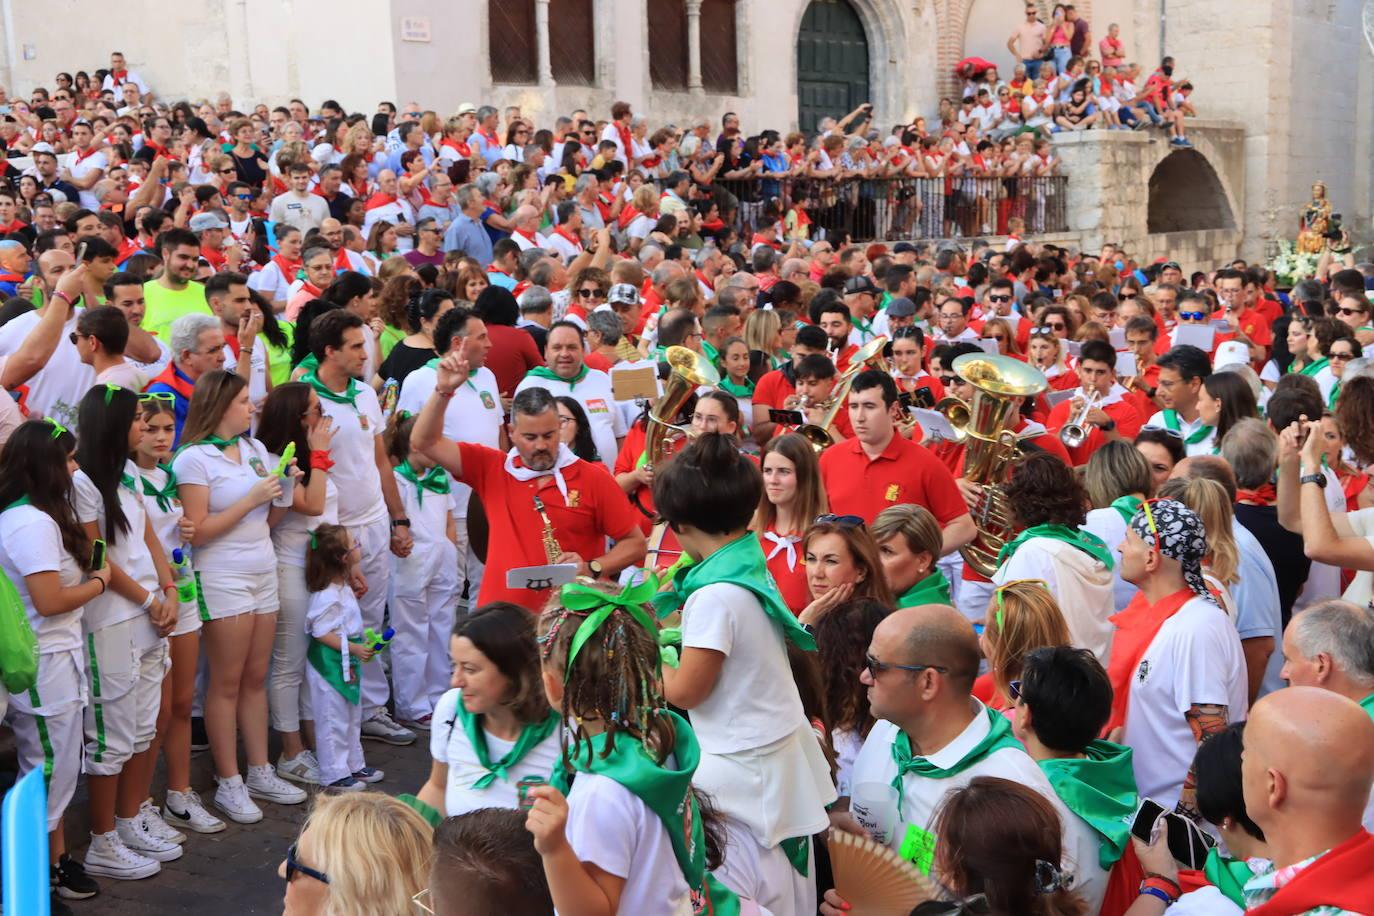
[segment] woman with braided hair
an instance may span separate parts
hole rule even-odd
[[[654,474],[653,492],[656,509],[679,540],[690,563],[678,571],[671,588],[654,599],[660,615],[681,608],[681,666],[664,670],[664,694],[674,706],[691,710],[693,727],[701,742],[702,761],[694,782],[714,798],[725,816],[731,856],[718,877],[733,890],[776,913],[807,913],[815,910],[815,884],[808,838],[828,827],[825,805],[837,798],[827,761],[806,717],[788,659],[788,644],[814,652],[816,643],[785,604],[770,574],[759,539],[748,529],[764,488],[757,465],[727,436],[707,432]]]
[[[698,911],[703,895],[712,901],[712,911],[734,896],[706,872],[719,867],[723,846],[713,815],[691,784],[702,754],[690,725],[668,707],[657,686],[661,677],[657,629],[648,606],[658,584],[654,578],[617,592],[584,578],[565,586],[540,619],[539,638],[544,691],[565,724],[561,734],[562,752],[549,784],[527,789],[527,827],[541,856],[553,901],[559,911],[602,914],[683,913]]]

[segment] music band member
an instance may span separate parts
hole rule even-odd
[[[1056,406],[1051,412],[1047,425],[1051,432],[1062,437],[1064,427],[1074,421],[1087,432],[1086,440],[1077,445],[1065,443],[1075,466],[1085,465],[1093,452],[1105,442],[1120,438],[1132,440],[1141,427],[1141,418],[1128,391],[1115,380],[1116,352],[1108,342],[1090,340],[1083,343],[1077,369],[1083,387],[1073,398]]]

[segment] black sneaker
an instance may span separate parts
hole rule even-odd
[[[67,899],[87,899],[99,894],[99,885],[86,872],[83,864],[64,853],[60,857],[58,865],[51,868],[52,883],[56,894]]]
[[[210,745],[207,732],[205,728],[204,719],[201,717],[193,717],[191,720],[191,737],[190,750],[194,753],[199,753],[209,749]]]

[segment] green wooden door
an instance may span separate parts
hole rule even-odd
[[[797,40],[797,56],[799,127],[804,132],[814,132],[818,121],[826,117],[841,117],[869,99],[869,59],[866,32],[855,10],[847,0],[812,0],[803,17]]]

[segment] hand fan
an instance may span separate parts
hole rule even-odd
[[[829,836],[828,844],[836,891],[849,904],[851,916],[905,916],[917,905],[936,897],[927,879],[913,864],[902,859],[891,849],[868,838],[832,829]]]

